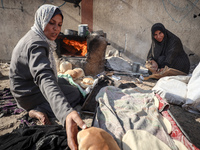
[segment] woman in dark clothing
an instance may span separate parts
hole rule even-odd
[[[153,74],[160,72],[158,71],[161,70],[166,66],[170,67],[168,68],[173,68],[183,72],[187,74],[189,73],[190,65],[189,59],[187,55],[183,49],[183,46],[180,39],[175,35],[166,29],[165,29],[164,25],[160,23],[157,23],[153,25],[151,29],[152,37],[152,42],[151,47],[148,53],[147,59],[147,63],[149,63],[153,66],[151,67],[153,68],[149,69],[152,73]]]

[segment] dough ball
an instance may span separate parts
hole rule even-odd
[[[77,136],[78,144],[78,149],[81,150],[120,150],[120,149],[117,143],[114,139],[109,133],[104,130],[100,128],[95,127],[91,127],[80,131]]]
[[[74,80],[77,76],[77,72],[73,70],[68,70],[63,74],[69,74]]]
[[[89,76],[86,76],[86,78],[85,76],[80,84],[81,87],[85,89],[86,88],[93,85],[94,81],[93,77]]]
[[[67,70],[71,70],[72,68],[72,64],[71,63],[67,61],[63,61],[60,65],[60,72],[63,73],[67,71]]]
[[[89,76],[88,76],[84,78],[83,79],[83,83],[86,84],[92,85],[94,81],[93,77]]]
[[[76,80],[77,79],[79,79],[85,76],[85,74],[82,68],[74,68],[73,70],[77,72]]]

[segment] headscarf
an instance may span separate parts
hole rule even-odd
[[[158,30],[159,30],[163,33],[166,34],[166,30],[163,24],[159,23],[157,23],[153,25],[151,29],[152,36],[154,36],[154,33]]]
[[[44,32],[43,32],[47,24],[48,24],[52,17],[60,13],[63,19],[63,16],[60,10],[59,7],[53,5],[47,4],[43,4],[45,5],[40,6],[38,10],[36,11],[35,16],[35,20],[34,24],[31,28],[31,30],[32,30],[37,34],[46,42],[49,44],[49,59],[51,63],[51,67],[53,70],[57,78],[57,73],[56,64],[55,60],[53,56],[53,53],[56,49],[56,45],[55,41],[52,41],[47,38],[44,34]],[[59,11],[56,11],[57,10]]]
[[[161,55],[162,55],[163,49],[165,47],[166,43],[166,41],[165,43],[167,36],[166,38],[167,34],[166,36],[166,30],[164,26],[160,23],[157,23],[153,25],[151,29],[152,41],[152,55],[157,62],[158,57]],[[158,42],[154,37],[154,35],[157,30],[160,30],[164,35],[163,41],[162,42]]]

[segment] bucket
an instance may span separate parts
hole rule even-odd
[[[65,29],[65,30],[64,34],[67,35],[78,35],[78,32],[74,30],[69,29]]]
[[[85,36],[89,35],[88,24],[82,24],[78,25],[78,36],[83,37],[87,37]]]
[[[135,61],[132,65],[132,71],[136,73],[139,72],[140,68],[140,63],[136,62]]]

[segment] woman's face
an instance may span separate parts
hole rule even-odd
[[[44,30],[44,33],[46,37],[50,40],[54,41],[57,37],[59,34],[61,30],[62,22],[62,17],[59,13],[58,15],[56,15],[52,18],[51,19],[47,25],[46,26]]]
[[[155,30],[154,37],[158,42],[162,42],[164,37],[164,33],[159,30],[157,30],[156,32]]]

